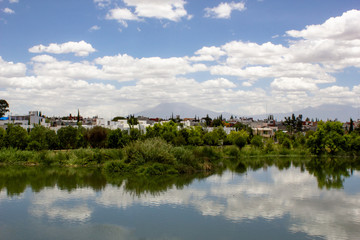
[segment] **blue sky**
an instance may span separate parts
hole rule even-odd
[[[83,115],[109,117],[134,113],[154,106],[163,102],[183,102],[214,111],[227,111],[240,116],[244,115],[295,111],[310,106],[316,106],[326,103],[360,106],[360,24],[360,1],[317,0],[291,1],[249,0],[245,1],[181,0],[61,0],[0,0],[0,97],[7,100],[13,113],[25,113],[30,110],[39,110],[48,115],[59,115],[76,114],[79,108]]]

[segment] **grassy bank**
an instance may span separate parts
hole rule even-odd
[[[12,149],[13,148],[3,149],[0,152],[0,164],[11,165],[36,165],[59,166],[101,166],[105,172],[110,173],[126,175],[164,175],[185,174],[203,172],[211,172],[220,171],[228,167],[237,171],[243,171],[246,167],[251,166],[256,167],[264,164],[264,159],[278,159],[279,156],[304,157],[310,159],[312,156],[306,148],[301,147],[289,149],[279,145],[273,144],[268,146],[256,147],[249,145],[242,148],[232,145],[220,147],[212,146],[175,146],[160,138],[153,138],[149,139],[135,141],[120,149],[96,149],[54,150],[33,151]],[[281,160],[279,164],[288,165],[287,161]]]

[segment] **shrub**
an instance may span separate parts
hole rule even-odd
[[[130,167],[129,169],[128,163],[127,165],[124,161],[117,160],[113,161],[109,161],[105,163],[103,167],[104,171],[108,172],[109,173],[125,173],[129,172]]]
[[[239,148],[233,145],[229,146],[226,146],[223,151],[224,151],[225,154],[230,157],[234,157],[236,158],[240,157],[241,152],[240,152]]]
[[[258,148],[263,148],[263,138],[261,136],[257,135],[253,137],[251,141],[251,145]]]
[[[143,141],[136,141],[127,146],[124,150],[127,161],[133,164],[140,165],[149,162],[156,162],[168,164],[174,164],[176,159],[171,153],[172,145],[168,143],[164,140],[160,138],[153,138],[151,139],[147,139]]]
[[[291,143],[290,139],[286,138],[282,141],[282,144],[281,144],[284,148],[289,149],[291,149]]]
[[[264,149],[265,153],[270,153],[274,151],[274,141],[272,139],[268,139],[266,142],[265,147]]]

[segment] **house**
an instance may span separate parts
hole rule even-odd
[[[255,135],[259,135],[265,138],[274,138],[275,136],[276,131],[278,131],[278,128],[276,127],[264,127],[260,128],[252,128],[254,136]]]
[[[6,118],[2,118],[4,119],[0,121],[0,125],[4,128],[6,129],[8,124],[12,124],[21,126],[25,129],[31,129],[36,125],[38,124],[43,126],[48,127],[51,125],[45,121],[45,117],[41,116],[41,114],[37,111],[29,111],[29,115],[11,115],[11,114]]]

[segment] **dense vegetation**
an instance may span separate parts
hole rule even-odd
[[[331,154],[351,154],[358,155],[360,151],[360,128],[349,131],[344,131],[340,122],[319,122],[317,131],[308,131],[306,132],[296,131],[289,133],[278,131],[274,139],[264,139],[261,137],[253,134],[251,128],[239,123],[235,126],[236,130],[227,135],[222,126],[217,126],[213,131],[208,132],[201,126],[197,126],[189,128],[184,128],[179,124],[171,121],[162,124],[158,123],[152,127],[148,127],[145,134],[133,127],[128,131],[123,131],[119,129],[112,130],[98,126],[96,126],[88,130],[81,126],[69,126],[61,128],[56,132],[42,126],[36,126],[29,132],[19,126],[11,125],[5,130],[0,128],[0,148],[13,148],[23,150],[54,150],[88,148],[123,148],[138,140],[143,141],[147,139],[160,138],[175,146],[219,146],[234,145],[241,149],[249,146],[268,153],[273,152],[278,153],[282,151],[301,149],[309,151],[313,154],[318,155],[326,153]]]
[[[163,124],[157,124],[148,128],[145,134],[133,127],[128,131],[123,131],[119,129],[111,130],[98,126],[88,130],[80,126],[69,126],[61,128],[57,132],[41,126],[35,126],[29,133],[20,126],[9,125],[6,130],[0,128],[0,163],[8,163],[60,165],[103,165],[106,171],[119,172],[124,174],[155,175],[190,173],[205,171],[212,171],[220,169],[224,166],[223,159],[232,158],[239,158],[248,156],[315,155],[337,155],[360,156],[360,129],[355,129],[350,132],[344,132],[341,122],[319,122],[317,131],[309,131],[305,134],[297,130],[290,134],[278,131],[273,139],[264,139],[260,136],[254,135],[249,127],[240,124],[236,125],[236,130],[227,135],[221,125],[210,132],[205,131],[203,127],[197,126],[190,128],[182,128],[176,123],[172,121]]]

